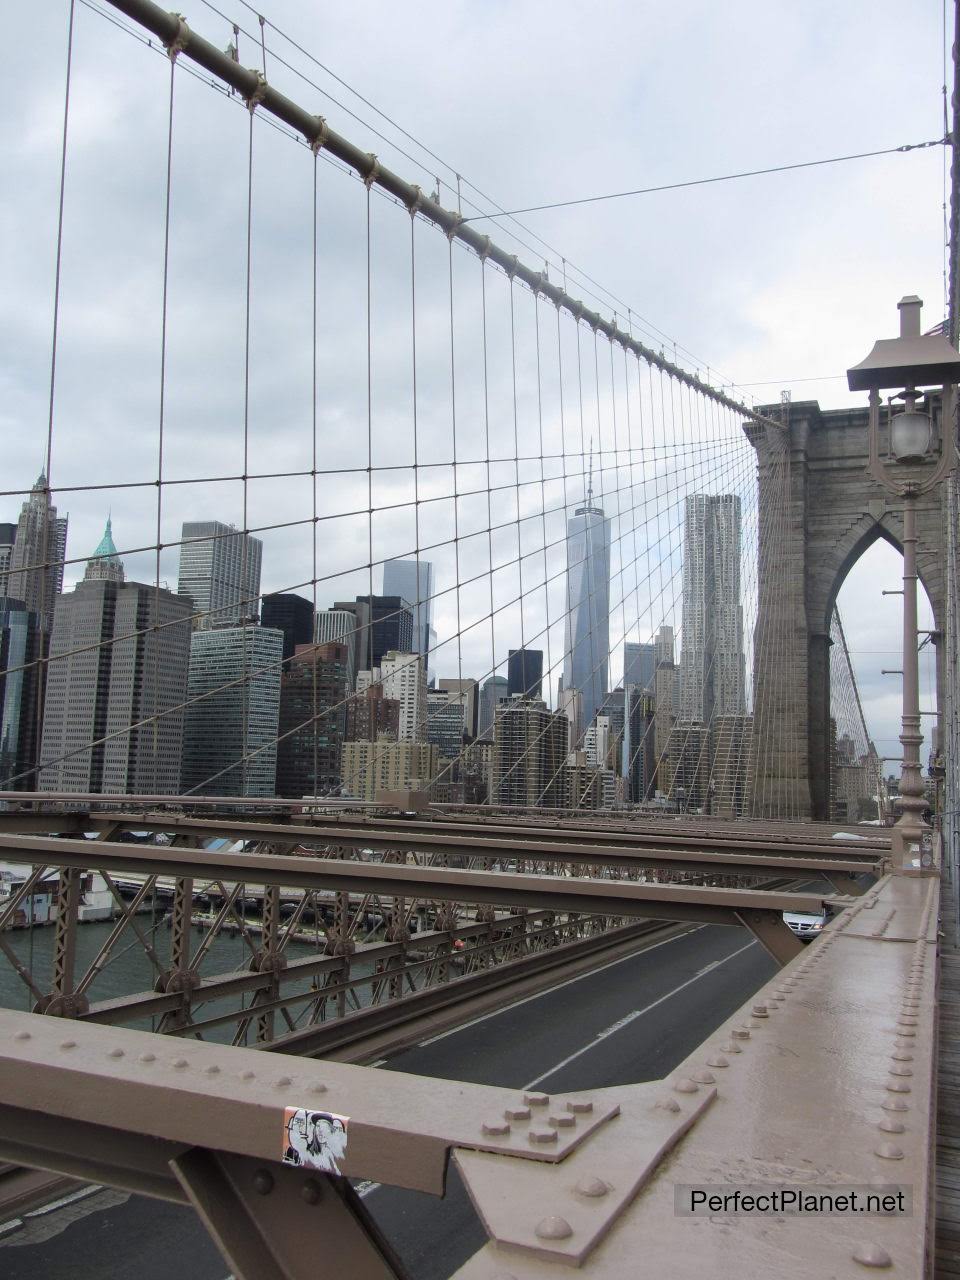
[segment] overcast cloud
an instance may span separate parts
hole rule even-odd
[[[732,416],[674,397],[616,352],[583,330],[563,320],[558,341],[555,312],[514,287],[500,273],[486,269],[487,359],[484,379],[480,263],[453,248],[457,487],[474,495],[451,503],[453,447],[447,243],[431,226],[416,225],[418,472],[414,479],[409,217],[376,193],[371,202],[372,423],[367,425],[366,196],[363,185],[322,157],[318,165],[318,466],[345,469],[313,486],[309,476],[241,482],[240,475],[310,470],[312,463],[312,157],[259,119],[254,122],[250,406],[244,431],[247,111],[179,68],[176,81],[165,431],[160,468],[158,423],[167,60],[78,2],[70,125],[52,482],[70,519],[68,582],[77,579],[110,511],[130,578],[153,581],[158,511],[156,477],[162,485],[160,541],[176,543],[183,518],[220,518],[264,532],[264,590],[296,587],[323,606],[368,588],[368,505],[383,509],[372,522],[373,561],[446,542],[425,556],[437,563],[439,674],[483,676],[524,638],[548,649],[556,677],[562,660],[562,560],[563,508],[583,496],[581,453],[594,436],[596,486],[615,525],[612,637],[646,638],[664,620],[678,625],[683,495],[701,488],[742,493],[746,544],[756,529],[752,454]],[[941,6],[931,3],[634,3],[310,4],[264,0],[265,15],[454,167],[437,164],[268,28],[268,79],[390,167],[456,206],[456,171],[507,208],[917,142],[942,134]],[[528,215],[518,244],[508,223],[488,224],[493,237],[559,281],[597,307],[583,272],[609,289],[600,310],[631,310],[637,333],[714,379],[735,377],[758,404],[778,400],[781,388],[831,408],[853,403],[841,374],[896,327],[895,302],[908,291],[924,297],[926,328],[943,315],[943,150],[933,150]],[[5,445],[0,519],[14,519],[44,460],[67,5],[54,1],[8,14],[7,107],[0,122],[6,188],[0,231],[0,425]],[[880,543],[853,570],[839,598],[870,725],[883,755],[898,755],[899,682],[878,670],[899,665],[899,598],[878,600],[879,585],[896,586],[900,558]],[[237,0],[196,1],[185,14],[196,30],[224,48],[234,21],[259,36],[257,18]],[[515,405],[521,455],[562,452],[566,463],[484,462],[514,456]],[[178,551],[165,547],[158,575],[175,586]],[[242,32],[240,61],[260,66],[259,44]],[[457,569],[478,581],[458,596],[450,591]],[[317,83],[315,89],[278,62],[280,56]],[[367,446],[377,467],[368,498]]]

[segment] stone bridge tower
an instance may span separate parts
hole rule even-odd
[[[762,407],[762,415],[785,424],[780,429],[749,423],[743,427],[757,453],[759,489],[758,619],[755,634],[754,685],[754,724],[751,753],[753,811],[757,817],[829,819],[830,792],[830,619],[837,595],[849,570],[876,539],[882,538],[902,552],[902,522],[896,499],[880,488],[868,472],[867,407],[823,412],[816,401]],[[933,607],[937,640],[942,629],[946,604],[946,482],[918,501],[918,573]],[[942,698],[941,651],[938,647],[938,698]],[[939,415],[939,397],[935,398],[934,417]]]

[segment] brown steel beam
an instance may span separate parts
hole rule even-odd
[[[639,847],[627,836],[621,844],[589,840],[582,836],[573,839],[546,831],[544,839],[535,839],[522,829],[509,831],[509,835],[490,834],[479,828],[462,836],[454,823],[420,824],[412,831],[404,822],[339,825],[293,824],[151,815],[131,819],[129,825],[150,831],[204,836],[225,835],[231,838],[275,842],[279,837],[311,843],[324,842],[342,846],[388,851],[427,852],[447,856],[478,856],[500,859],[531,859],[600,866],[648,866],[694,874],[726,873],[758,876],[779,875],[787,871],[820,876],[827,868],[851,875],[879,872],[879,851],[865,853],[832,847],[827,853],[799,852],[796,846],[787,846],[780,853],[754,847],[739,852],[735,842],[715,850],[673,845],[665,849]],[[117,815],[97,815],[91,818],[91,828],[116,820]]]
[[[182,876],[209,874],[256,884],[433,898],[438,900],[542,908],[573,912],[679,920],[731,926],[741,923],[737,912],[746,909],[770,912],[772,930],[788,931],[780,916],[785,910],[820,912],[828,900],[819,895],[629,881],[588,879],[310,858],[183,850],[171,847],[98,844],[95,852],[87,841],[0,836],[0,849],[11,851],[24,862],[55,862],[64,867],[89,867],[92,861],[100,868]],[[846,906],[849,900],[837,900],[837,905]]]
[[[171,1167],[196,1212],[231,1268],[236,1280],[397,1280],[405,1275],[362,1206],[362,1202],[347,1182],[316,1172],[306,1181],[297,1171],[241,1156],[196,1147],[171,1161]]]

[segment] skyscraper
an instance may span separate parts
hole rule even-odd
[[[478,736],[487,739],[492,739],[497,704],[508,697],[508,680],[501,676],[495,675],[487,679],[482,685],[480,695],[478,723]]]
[[[191,599],[196,613],[201,615],[194,624],[199,630],[258,617],[262,550],[262,541],[237,531],[235,527],[218,521],[185,522],[182,526],[178,593]]]
[[[590,726],[608,688],[609,620],[609,521],[600,507],[594,504],[590,486],[584,505],[576,509],[567,526],[567,575],[565,649],[563,690],[580,692],[582,699],[581,732]]]
[[[339,790],[346,707],[345,700],[348,651],[345,645],[333,643],[319,646],[300,644],[281,674],[276,794],[292,798],[333,793]]]
[[[190,648],[188,698],[192,700],[186,710],[183,755],[183,790],[212,795],[274,796],[275,790],[283,632],[254,625],[238,627],[222,627],[193,632]]]
[[[644,690],[653,689],[656,663],[656,642],[644,643],[624,641],[624,689],[632,685]]]
[[[0,597],[6,597],[8,593],[8,575],[16,534],[17,525],[6,522],[0,522]]]
[[[35,790],[37,785],[36,775],[32,773],[17,777],[36,765],[38,660],[40,649],[38,618],[19,601],[0,595],[0,789]]]
[[[422,741],[426,738],[427,692],[424,663],[420,655],[410,652],[391,651],[384,655],[379,670],[385,697],[400,703],[398,735],[399,741]]]
[[[686,496],[685,509],[682,612],[683,622],[680,682],[680,722],[710,724],[715,717],[743,715],[745,708],[745,668],[742,609],[740,595],[740,498],[735,494]]]
[[[156,792],[173,795],[179,791],[187,662],[190,642],[190,602],[162,588],[127,581],[107,522],[106,531],[75,590],[57,598],[50,643],[44,707],[39,790],[116,794]]]
[[[525,699],[519,696],[499,702],[496,707],[491,768],[490,801],[493,805],[555,808],[565,806],[567,796],[567,779],[564,769],[567,753],[568,726],[566,718],[560,713],[550,712],[541,700]]]
[[[358,670],[374,668],[380,666],[385,655],[391,651],[407,653],[416,652],[413,643],[413,614],[411,605],[406,598],[398,595],[357,596],[356,605],[366,608],[370,623],[360,618],[364,628],[360,633]]]
[[[261,622],[264,627],[282,630],[284,636],[283,659],[286,665],[298,646],[310,645],[313,638],[314,612],[312,602],[294,593],[274,593],[264,595],[262,601]]]
[[[410,649],[423,657],[425,670],[429,664],[433,610],[433,565],[429,562],[415,559],[411,560],[393,559],[385,562],[383,568],[383,596],[400,596],[407,601],[412,608],[412,633]]]
[[[317,611],[314,624],[314,640],[316,644],[340,643],[346,646],[348,651],[347,668],[347,681],[348,693],[356,689],[357,673],[364,666],[364,659],[360,652],[361,642],[366,635],[366,623],[369,616],[369,606],[350,602],[339,602],[331,608]]]
[[[542,691],[543,657],[542,650],[522,648],[509,650],[508,659],[508,696],[518,694],[532,698],[540,698]]]
[[[67,517],[57,517],[56,507],[50,502],[46,476],[41,473],[27,501],[23,504],[10,554],[6,595],[19,601],[38,616],[42,632],[49,633],[53,623],[54,601],[62,589],[67,532]]]

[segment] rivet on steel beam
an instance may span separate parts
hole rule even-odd
[[[531,1113],[529,1107],[507,1107],[504,1112],[505,1118],[509,1121],[525,1121],[530,1119]]]
[[[15,1039],[19,1041],[25,1041],[31,1039],[31,1032],[24,1030],[16,1032]]]
[[[71,1039],[67,1039],[60,1043],[60,1048],[64,1050],[68,1050],[76,1047],[76,1041]]]
[[[675,1093],[688,1094],[699,1092],[699,1086],[694,1080],[687,1078],[681,1078],[676,1081],[672,1087]]]
[[[118,1047],[114,1047],[108,1051],[108,1058],[117,1059],[124,1057],[124,1050]]]
[[[750,1038],[751,1033],[749,1029],[745,1027],[737,1027],[732,1030],[731,1035],[737,1039],[746,1040]]]
[[[655,1105],[657,1109],[661,1109],[675,1113],[681,1110],[680,1104],[673,1098],[667,1097],[658,1101]]]
[[[707,1060],[707,1065],[714,1068],[725,1068],[729,1066],[729,1060],[721,1054],[712,1054]]]
[[[271,1173],[267,1170],[261,1168],[254,1173],[253,1180],[253,1184],[254,1188],[259,1194],[264,1196],[269,1194],[273,1190],[274,1184],[274,1179]]]
[[[903,1038],[915,1037],[916,1031],[914,1027],[906,1024],[902,1024],[897,1026],[896,1030],[898,1035]]]
[[[559,1240],[569,1238],[573,1233],[573,1229],[565,1219],[556,1215],[550,1215],[539,1222],[535,1229],[535,1233],[538,1238],[546,1240]]]
[[[886,1268],[892,1265],[891,1256],[880,1246],[869,1244],[865,1244],[857,1247],[852,1255],[853,1259],[862,1265],[875,1268]]]
[[[187,1060],[183,1058],[178,1058],[173,1060],[171,1064],[174,1069],[181,1070],[187,1068],[188,1064]]]
[[[569,1099],[566,1104],[568,1110],[575,1114],[590,1114],[593,1110],[593,1102],[585,1099]]]
[[[547,1144],[556,1142],[558,1138],[557,1130],[550,1128],[548,1129],[533,1129],[529,1130],[528,1135],[529,1141],[534,1144]]]
[[[605,1196],[608,1192],[610,1188],[609,1184],[598,1178],[594,1177],[583,1177],[576,1185],[575,1190],[582,1195],[591,1198],[599,1198]]]
[[[875,1154],[880,1157],[885,1159],[898,1160],[904,1158],[904,1153],[901,1148],[892,1143],[882,1143],[875,1149]]]
[[[752,1009],[752,1015],[756,1018],[764,1018],[769,1016],[769,1009],[767,1004],[755,1004]]]
[[[251,1070],[248,1069],[240,1073],[240,1079],[245,1081],[249,1081],[255,1079],[255,1073]]]
[[[322,1195],[321,1186],[316,1180],[311,1178],[304,1183],[301,1189],[301,1197],[307,1204],[316,1205],[320,1200]]]
[[[274,1083],[276,1088],[285,1088],[292,1084],[292,1078],[288,1076],[282,1076],[277,1078]]]
[[[703,1084],[708,1085],[716,1082],[716,1077],[710,1072],[702,1069],[691,1073],[690,1079],[699,1084]]]
[[[913,1053],[906,1052],[902,1050],[896,1050],[891,1056],[894,1061],[903,1062],[913,1061],[914,1057]]]
[[[884,1110],[901,1113],[909,1110],[908,1104],[900,1098],[892,1098],[884,1101],[881,1105]]]
[[[320,1082],[316,1082],[309,1086],[309,1092],[316,1094],[324,1094],[327,1090],[327,1086]]]
[[[889,1069],[889,1073],[894,1076],[903,1077],[909,1077],[913,1075],[913,1070],[909,1067],[898,1063]]]
[[[748,1028],[753,1029],[758,1029],[762,1027],[763,1023],[755,1018],[751,1018],[751,1019],[747,1024]]]
[[[529,1106],[548,1106],[551,1097],[547,1094],[539,1092],[525,1092],[523,1096],[523,1102]]]
[[[556,1128],[571,1128],[575,1126],[576,1122],[576,1118],[573,1114],[567,1113],[553,1113],[548,1118],[548,1123]]]
[[[140,1055],[139,1062],[147,1064],[155,1061],[155,1055],[151,1052],[147,1052]]]
[[[502,1137],[510,1134],[511,1129],[510,1124],[506,1121],[484,1121],[481,1125],[481,1130],[484,1135]]]
[[[881,1131],[888,1133],[901,1134],[905,1132],[905,1127],[902,1122],[888,1118],[884,1118],[879,1122],[878,1127]]]
[[[885,1088],[890,1092],[901,1093],[908,1093],[912,1091],[911,1086],[904,1081],[896,1079],[887,1081]]]
[[[210,1064],[204,1069],[205,1073],[209,1075],[215,1075],[220,1073],[220,1067],[216,1064]]]
[[[732,1041],[720,1046],[723,1053],[737,1054],[743,1053],[741,1047]]]

